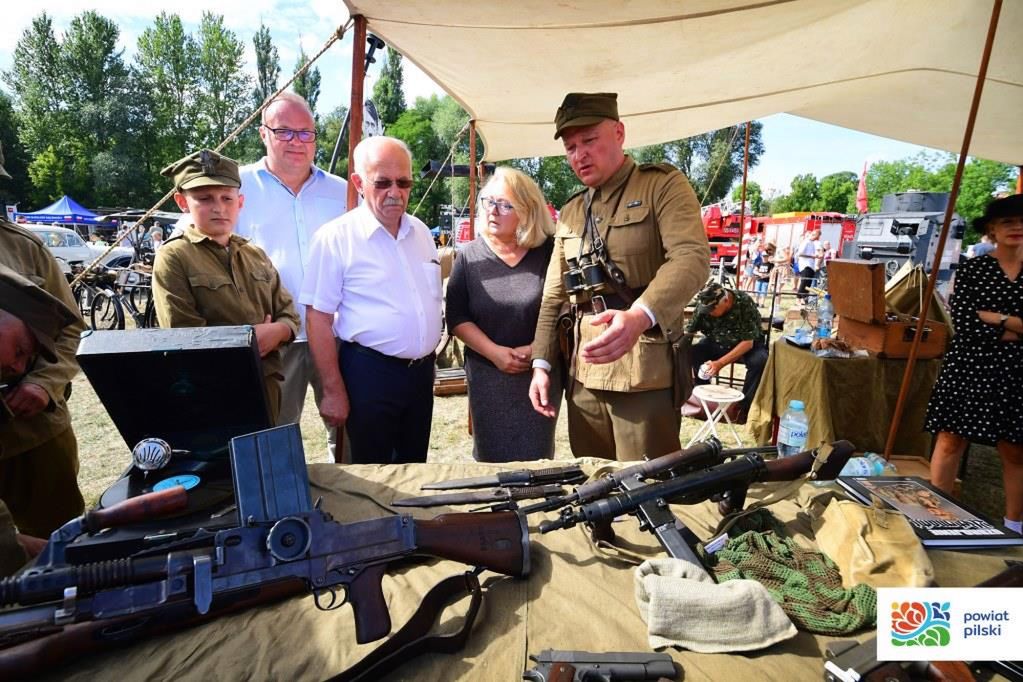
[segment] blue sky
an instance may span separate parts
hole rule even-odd
[[[249,68],[254,70],[254,56],[251,38],[262,22],[268,26],[281,56],[282,72],[291,75],[301,46],[309,56],[317,52],[336,28],[347,20],[347,12],[341,0],[222,0],[214,4],[184,1],[152,0],[143,3],[136,0],[57,0],[41,4],[53,19],[58,32],[65,30],[75,14],[92,8],[121,26],[121,44],[128,60],[133,59],[136,41],[161,10],[179,14],[189,32],[196,29],[204,8],[210,7],[225,17],[225,22],[246,45],[246,61]],[[764,118],[763,140],[766,150],[759,165],[751,170],[750,179],[759,183],[767,196],[786,193],[794,176],[810,172],[819,178],[837,171],[852,171],[859,174],[865,161],[894,160],[933,150],[783,114]],[[317,109],[323,113],[348,100],[350,78],[351,38],[347,37],[333,46],[318,62],[322,77],[321,95]],[[41,10],[36,3],[7,2],[0,23],[0,70],[10,69],[13,49],[20,35]],[[443,91],[406,60],[405,65],[406,100],[411,103],[418,97]],[[370,93],[379,64],[371,67],[366,90]]]

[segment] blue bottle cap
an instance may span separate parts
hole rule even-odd
[[[804,410],[805,404],[800,400],[790,400],[789,404],[789,408],[796,410]]]

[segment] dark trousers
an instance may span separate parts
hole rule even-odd
[[[800,279],[797,291],[800,298],[805,298],[810,287],[816,277],[816,271],[811,267],[805,267],[799,272]]]
[[[747,414],[760,381],[770,353],[763,342],[758,340],[754,344],[753,348],[737,360],[746,366],[746,374],[742,390],[744,395],[743,400],[739,403],[740,411]],[[734,346],[725,346],[706,338],[691,347],[692,366],[695,371],[707,361],[718,360],[729,352]],[[694,381],[699,384],[705,384],[710,382],[701,379],[697,376]]]
[[[345,426],[351,445],[352,462],[385,464],[425,462],[429,445],[432,415],[435,365],[433,354],[410,365],[409,361],[390,357],[354,343],[343,342],[340,351],[340,369],[346,388],[350,405],[350,413]]]

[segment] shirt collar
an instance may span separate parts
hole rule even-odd
[[[361,212],[359,216],[359,225],[361,229],[363,238],[369,239],[375,231],[380,230],[387,233],[386,229],[376,217],[365,203],[361,203],[355,210]],[[409,214],[405,213],[402,217],[400,222],[397,240],[403,239],[409,235],[411,228],[411,224],[409,218]]]
[[[624,161],[621,166],[605,183],[594,190],[594,196],[597,197],[599,192],[599,199],[603,200],[613,195],[615,191],[624,184],[636,164],[630,156],[626,155]]]
[[[291,189],[270,170],[267,165],[267,157],[263,156],[257,163],[257,172],[266,174],[291,194]],[[311,174],[303,184],[302,190],[314,183],[320,178],[326,175],[325,171],[319,168],[314,164],[310,165]]]
[[[198,244],[207,241],[216,244],[211,238],[198,230],[194,225],[190,223],[184,232],[183,236],[190,242],[194,244]],[[229,245],[239,245],[247,243],[249,240],[232,232],[229,241]]]

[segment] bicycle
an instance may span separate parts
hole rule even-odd
[[[125,310],[130,314],[136,328],[151,328],[158,327],[155,306],[152,296],[147,293],[151,290],[151,275],[131,268],[125,268],[116,274],[115,285],[104,289],[95,294],[90,311],[90,320],[93,329],[108,330],[125,330],[126,319]],[[144,305],[140,305],[144,299]]]
[[[88,273],[72,287],[72,294],[82,318],[88,328],[94,328],[91,323],[91,312],[96,297],[100,295],[104,289],[112,286],[116,279],[116,274],[106,269],[93,269]],[[81,263],[71,263],[69,277],[72,281],[76,277],[85,269]]]

